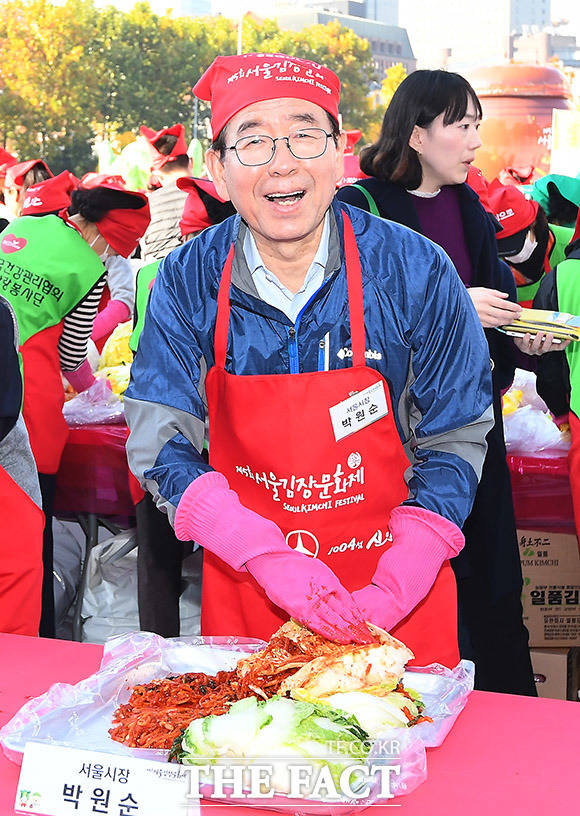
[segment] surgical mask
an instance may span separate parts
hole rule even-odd
[[[98,256],[103,264],[109,255],[110,245],[107,243],[105,250]],[[98,234],[89,245],[92,248],[102,235]]]
[[[544,266],[549,237],[550,234],[546,223],[544,227],[540,226],[540,232],[534,231],[537,244],[526,261],[514,262],[513,257],[506,256],[505,260],[515,268],[525,278],[532,282],[539,280],[544,273]]]
[[[522,249],[515,255],[507,256],[507,260],[511,263],[517,264],[526,262],[531,256],[538,244],[537,239],[531,237],[531,231],[528,231]]]

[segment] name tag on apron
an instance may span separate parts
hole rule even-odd
[[[336,442],[364,428],[388,414],[388,410],[383,382],[378,382],[365,389],[356,393],[337,404],[329,408]]]

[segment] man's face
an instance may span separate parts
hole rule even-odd
[[[228,150],[223,160],[213,151],[208,151],[206,161],[218,192],[222,198],[230,200],[257,238],[267,244],[299,242],[313,234],[322,222],[335,192],[337,182],[343,174],[344,136],[342,133],[337,146],[332,138],[328,138],[324,154],[315,159],[299,159],[294,157],[285,142],[277,140],[275,154],[269,163],[257,166],[242,165],[233,150]],[[255,103],[245,108],[233,117],[226,126],[225,138],[226,146],[230,147],[240,138],[255,135],[267,135],[273,138],[286,137],[295,132],[307,128],[320,128],[329,134],[330,126],[328,115],[321,107],[309,101],[291,98],[282,98]]]

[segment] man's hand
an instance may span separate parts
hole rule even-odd
[[[540,355],[554,351],[563,351],[570,344],[571,340],[566,340],[559,342],[555,342],[553,333],[549,332],[539,332],[533,337],[529,332],[521,337],[514,337],[514,342],[518,349],[523,352],[530,355]]]
[[[329,640],[341,643],[371,643],[372,637],[352,596],[342,585],[331,569],[322,561],[291,549],[286,544],[280,531],[280,538],[283,545],[279,551],[255,557],[247,561],[245,566],[273,603],[286,611],[289,615]]]
[[[466,289],[471,298],[481,323],[484,328],[492,328],[508,324],[518,317],[522,310],[521,306],[508,300],[508,294],[500,291],[483,287],[474,287]]]
[[[214,470],[197,477],[185,491],[179,503],[175,517],[175,533],[180,540],[194,540],[238,572],[248,572],[257,582],[271,601],[290,615],[325,637],[340,643],[368,643],[373,639],[352,596],[343,586],[331,569],[320,560],[295,551],[288,546],[280,529],[275,523],[244,506],[223,475]]]
[[[460,529],[451,521],[423,508],[410,506],[399,506],[392,511],[389,526],[393,541],[391,547],[382,554],[371,583],[351,595],[367,620],[389,631],[412,611],[430,590],[443,563],[460,552],[464,544],[464,537]]]

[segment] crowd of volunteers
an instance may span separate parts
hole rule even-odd
[[[521,604],[522,579],[500,401],[518,366],[537,371],[539,392],[556,415],[571,414],[570,472],[577,517],[580,521],[580,351],[546,333],[515,338],[497,330],[516,319],[525,305],[580,314],[580,220],[580,179],[549,175],[528,184],[508,169],[491,181],[476,168],[482,106],[467,80],[454,73],[420,70],[409,75],[392,96],[377,141],[352,154],[361,132],[340,129],[340,81],[334,72],[317,63],[281,54],[219,56],[196,83],[193,94],[210,104],[212,141],[205,158],[208,177],[194,179],[183,125],[140,129],[152,152],[149,190],[131,190],[121,176],[90,172],[79,179],[66,170],[55,177],[42,158],[21,161],[0,148],[0,368],[0,631],[55,637],[52,521],[56,479],[69,432],[63,414],[65,384],[76,393],[92,389],[95,379],[89,358],[119,324],[133,321],[131,380],[123,401],[130,434],[126,445],[136,517],[139,620],[142,630],[178,637],[182,560],[195,546],[203,549],[201,634],[267,638],[290,616],[340,644],[368,642],[367,620],[390,631],[413,650],[417,666],[437,662],[453,668],[462,656],[476,664],[476,688],[536,695]]]

